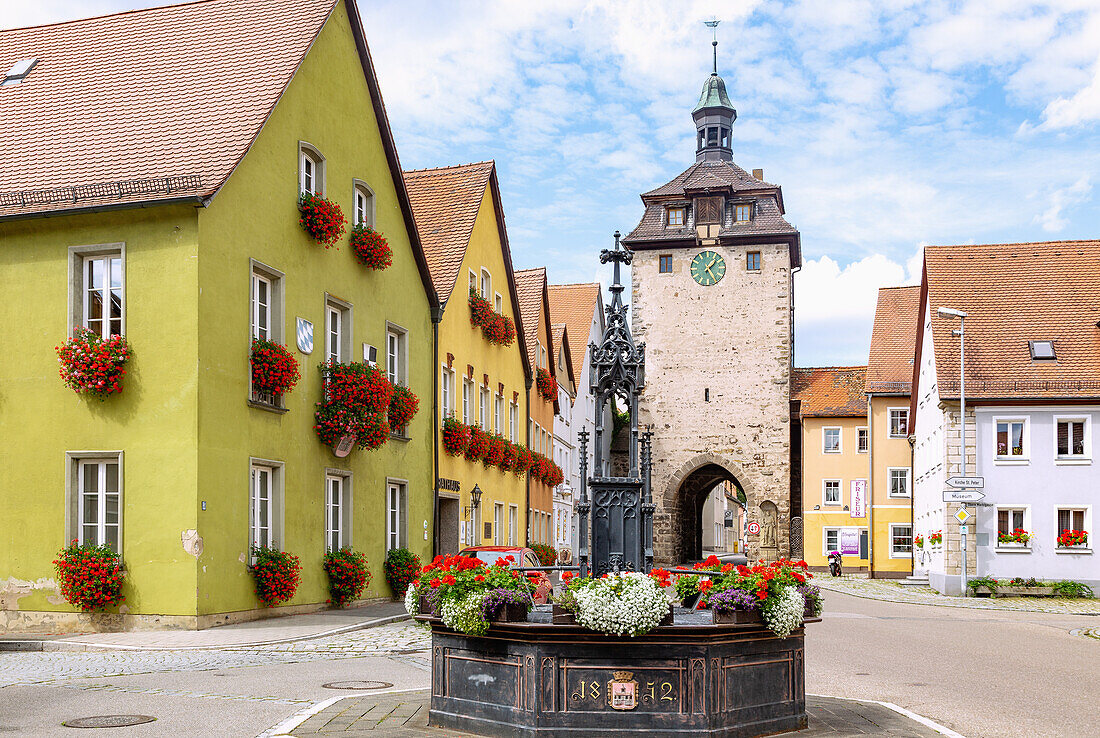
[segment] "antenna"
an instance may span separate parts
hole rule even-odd
[[[705,25],[712,30],[713,38],[712,43],[714,59],[713,75],[717,75],[717,27],[721,21],[713,17],[711,20],[703,21]]]

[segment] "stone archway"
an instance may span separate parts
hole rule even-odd
[[[708,452],[696,456],[681,466],[671,477],[664,493],[664,509],[668,514],[673,540],[671,555],[672,563],[684,563],[702,557],[702,528],[703,506],[711,490],[718,484],[728,481],[736,485],[743,493],[750,510],[757,499],[757,494],[749,476],[739,464],[720,455]]]

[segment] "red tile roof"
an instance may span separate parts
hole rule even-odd
[[[791,377],[791,399],[801,401],[801,416],[806,417],[866,417],[867,405],[864,387],[867,367],[812,367],[793,369]]]
[[[546,299],[546,271],[545,266],[531,269],[514,272],[517,295],[519,299],[520,313],[525,335],[527,352],[532,371],[537,367],[535,354],[536,340],[540,341],[549,352],[551,348],[548,344],[549,326],[546,326],[542,334],[539,333],[541,311]]]
[[[548,289],[551,319],[554,323],[565,323],[569,329],[569,342],[571,358],[574,372],[578,373],[582,371],[593,319],[597,306],[601,303],[600,296],[601,287],[597,282],[565,285],[550,285]]]
[[[870,393],[907,395],[910,391],[919,311],[920,285],[899,287],[880,288],[872,333],[866,379],[866,391]]]
[[[958,320],[936,315],[940,306],[961,310],[969,314],[965,321],[966,398],[1044,398],[1100,396],[1100,252],[1100,241],[1064,241],[1058,242],[975,245],[928,246],[925,250],[925,285],[931,318],[938,390],[941,397],[958,397],[959,341],[950,331],[958,327]],[[1031,340],[1052,340],[1057,360],[1033,361],[1028,347]]]
[[[576,380],[571,353],[571,339],[568,334],[567,325],[563,323],[551,324],[553,348],[550,355],[555,367],[555,374],[557,374],[557,357],[560,350],[564,347],[565,366],[564,371],[568,381],[570,394],[576,394]]]
[[[404,177],[420,236],[436,291],[445,299],[454,290],[474,225],[495,165],[493,160],[463,165],[406,171]]]

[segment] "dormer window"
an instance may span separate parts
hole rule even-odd
[[[1056,356],[1053,341],[1047,340],[1035,340],[1029,342],[1030,352],[1032,360],[1055,360]]]
[[[325,162],[324,158],[317,149],[306,143],[299,142],[299,187],[300,193],[310,193],[323,196],[325,188]]]
[[[686,211],[685,207],[679,206],[681,207],[670,207],[667,212],[668,218],[668,227],[683,227],[685,223]]]
[[[735,222],[748,222],[751,218],[752,207],[751,203],[741,203],[735,205],[733,211]]]

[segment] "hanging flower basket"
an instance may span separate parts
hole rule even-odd
[[[388,410],[388,420],[392,430],[405,429],[418,410],[418,398],[409,388],[402,386],[394,386],[392,395]]]
[[[338,607],[342,607],[359,597],[364,589],[368,586],[372,578],[365,555],[345,546],[339,550],[326,553],[323,560],[323,569],[328,577],[331,602]]]
[[[253,391],[260,394],[282,395],[292,390],[300,378],[298,361],[286,346],[269,340],[253,339],[250,358]]]
[[[552,375],[544,368],[538,368],[536,372],[536,384],[539,395],[545,400],[552,401],[556,398],[558,389],[556,381]]]
[[[393,253],[384,236],[368,225],[360,224],[352,229],[349,239],[350,245],[358,261],[365,266],[378,271],[384,270],[392,264]]]
[[[940,530],[929,534],[929,544],[933,546],[942,544],[942,530]]]
[[[564,474],[562,469],[554,462],[550,461],[546,477],[544,480],[547,485],[552,486],[559,486],[564,480]]]
[[[58,553],[58,558],[53,561],[59,592],[66,601],[84,611],[93,611],[117,605],[124,600],[121,591],[125,576],[119,555],[106,546],[80,545],[74,540]]]
[[[914,547],[918,549],[923,549],[924,545],[924,538],[922,534],[917,534],[914,538]]]
[[[294,595],[299,584],[301,567],[298,558],[292,554],[272,548],[252,546],[251,553],[256,562],[248,567],[255,581],[255,594],[265,606],[271,607],[291,599]]]
[[[105,340],[91,331],[81,328],[76,331],[74,336],[63,344],[55,348],[60,366],[59,373],[65,384],[78,394],[85,394],[103,401],[111,394],[122,392],[122,380],[126,373],[125,366],[130,357],[130,349],[124,336],[117,335]]]
[[[312,239],[327,249],[336,244],[345,231],[346,220],[338,204],[312,193],[303,193],[300,199],[299,204],[301,215],[299,223]]]
[[[489,437],[487,433],[480,428],[475,426],[470,426],[470,440],[465,451],[465,458],[469,461],[479,461],[485,458],[489,450]]]
[[[446,417],[443,422],[442,435],[442,441],[444,452],[454,457],[464,453],[470,441],[470,428],[453,417]]]

